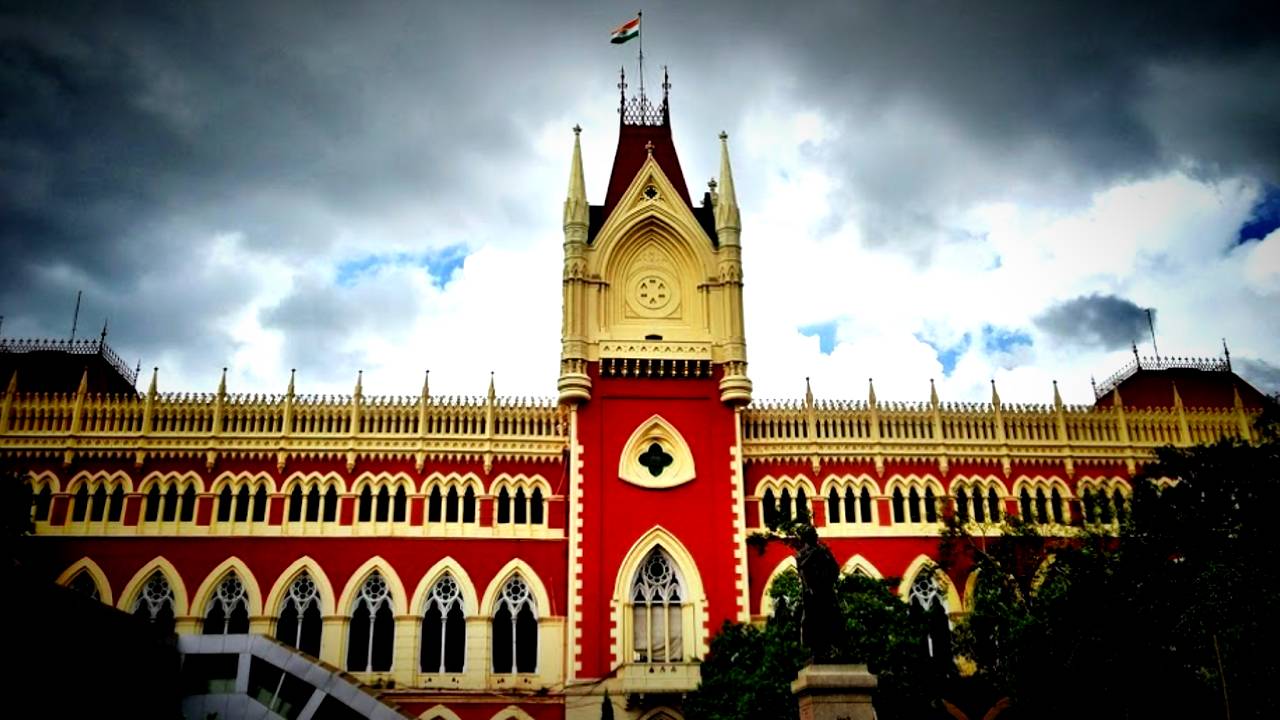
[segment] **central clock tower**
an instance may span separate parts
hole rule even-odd
[[[614,697],[649,697],[665,703],[698,685],[698,664],[722,622],[748,620],[739,408],[751,401],[743,320],[740,221],[725,133],[720,133],[720,174],[697,204],[691,200],[673,143],[665,80],[661,104],[655,107],[642,93],[629,99],[623,82],[618,144],[604,203],[591,206],[586,196],[578,127],[575,136],[564,222],[563,324],[559,398],[570,416],[569,583],[566,676],[579,680],[599,679],[598,692],[610,689]]]

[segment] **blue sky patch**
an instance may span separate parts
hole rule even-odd
[[[942,364],[944,376],[950,376],[954,370],[959,358],[967,351],[971,344],[972,340],[971,334],[966,332],[960,341],[950,346],[943,346],[926,338],[918,332],[913,335],[918,340],[930,346],[934,350],[938,360]]]
[[[832,353],[836,344],[836,321],[830,321],[823,323],[819,323],[797,328],[803,336],[812,337],[817,337],[819,340],[819,347],[822,354],[829,355]]]
[[[1237,234],[1236,244],[1240,245],[1255,240],[1261,240],[1280,226],[1280,186],[1267,184],[1264,188],[1262,195],[1252,209],[1249,219],[1240,228]]]
[[[982,347],[988,354],[1001,353],[1009,353],[1017,350],[1019,345],[1029,347],[1034,343],[1031,337],[1027,332],[1019,330],[1002,328],[990,325],[984,325],[981,330],[982,338]]]
[[[377,275],[382,269],[390,267],[420,267],[426,269],[431,278],[434,286],[441,288],[451,279],[454,272],[462,266],[468,254],[467,247],[463,243],[419,253],[392,253],[377,255],[369,255],[345,261],[338,266],[336,281],[340,287],[350,287],[363,280]]]

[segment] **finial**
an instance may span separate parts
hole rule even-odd
[[[868,400],[870,406],[875,406],[877,403],[876,396],[873,383],[873,379],[869,377],[868,381],[869,385],[869,389]]]
[[[430,397],[429,386],[429,374],[430,372],[429,369],[425,371],[424,377],[424,381],[421,393],[421,397],[425,399]]]
[[[995,381],[993,377],[990,381],[992,390],[992,403],[997,406],[1000,405],[1000,398],[997,391]]]
[[[626,98],[625,94],[627,86],[625,79],[625,67],[620,67],[620,79],[617,85],[620,92],[620,102],[619,113],[621,117],[625,113]]]
[[[362,378],[363,372],[361,368],[358,372],[357,382],[355,386],[354,395],[358,397],[362,395]]]
[[[654,145],[651,141],[647,141],[645,147],[649,158],[652,158],[653,155]]]
[[[8,395],[16,394],[18,373],[17,369],[14,369],[11,375],[7,386],[6,393]]]
[[[1227,370],[1232,371],[1230,358],[1230,354],[1225,337],[1222,340],[1223,346],[1223,350],[1226,363]]]
[[[158,379],[158,366],[153,366],[153,372],[148,391],[148,395],[154,395],[157,393]]]
[[[220,395],[226,395],[226,378],[227,368],[223,366],[217,392]]]
[[[716,197],[715,218],[715,226],[722,243],[737,245],[739,232],[741,228],[740,212],[737,204],[727,142],[728,134],[722,130],[719,135],[721,142],[721,157],[719,186],[719,193]]]
[[[932,406],[937,407],[939,403],[939,400],[933,378],[930,378],[930,402]]]
[[[575,135],[580,135],[582,129],[580,125],[579,124],[575,124],[572,129]]]
[[[1099,397],[1098,390],[1095,378],[1091,374],[1090,380],[1091,386],[1093,390],[1093,393],[1095,397],[1095,401]]]
[[[1061,407],[1063,404],[1060,394],[1057,381],[1052,379],[1053,391],[1054,403],[1056,407]]]
[[[490,381],[487,394],[488,399],[491,401],[496,397],[495,386],[494,373],[495,372],[491,371],[490,376]]]
[[[1138,349],[1135,342],[1131,342],[1132,351],[1139,370],[1141,368],[1141,363]]]
[[[1170,385],[1171,383],[1172,390],[1173,400],[1175,408],[1179,408],[1183,406],[1183,403],[1177,388],[1176,382],[1171,380]]]
[[[77,391],[77,394],[83,395],[87,392],[89,371],[87,365],[84,368]]]
[[[291,368],[290,377],[287,389],[287,394],[292,397],[295,393],[295,384],[296,368]]]
[[[810,378],[806,375],[805,381],[806,385],[805,402],[807,406],[811,406],[813,402],[813,395],[811,389],[810,382]]]
[[[107,336],[108,332],[108,326],[109,318],[104,318],[104,322],[103,327],[100,334],[100,345],[105,344],[105,340]]]
[[[717,182],[714,177],[708,180],[708,186],[712,193],[714,194],[717,187]]]

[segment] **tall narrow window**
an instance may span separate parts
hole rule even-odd
[[[352,612],[348,642],[347,670],[359,672],[385,671],[390,669],[393,654],[394,620],[389,590],[386,582],[376,570],[363,584],[357,596]]]
[[[420,661],[422,671],[430,673],[458,673],[463,671],[465,654],[465,618],[459,586],[451,575],[446,574],[433,586],[427,601],[423,626],[423,635]]]
[[[937,522],[937,499],[931,487],[926,487],[924,496],[925,510],[925,518],[927,522],[932,523]]]
[[[869,489],[864,487],[861,491],[859,501],[860,521],[864,523],[870,523],[872,520],[872,501]]]
[[[330,485],[326,490],[324,494],[323,505],[323,522],[336,522],[337,516],[338,499],[336,490],[334,486]]]
[[[442,519],[442,494],[439,485],[433,485],[430,493],[428,497],[428,509],[427,516],[428,522],[440,522]]]
[[[905,518],[904,507],[905,503],[901,488],[895,488],[892,497],[892,511],[894,523],[901,523],[905,522]]]
[[[276,639],[314,657],[318,657],[320,650],[320,640],[322,625],[318,590],[314,582],[307,573],[303,572],[291,583],[277,624]]]
[[[1034,522],[1031,497],[1027,489],[1023,488],[1019,495],[1020,513],[1022,522],[1029,524]]]
[[[908,498],[908,509],[909,519],[911,523],[919,523],[921,520],[920,505],[920,496],[917,488],[911,488]]]
[[[397,489],[393,497],[392,518],[393,522],[404,522],[406,518],[407,506],[407,496],[404,487],[400,485]]]
[[[476,507],[476,497],[474,489],[468,486],[464,492],[462,504],[462,521],[469,524],[474,523],[476,519],[475,509]]]
[[[1060,525],[1065,524],[1065,516],[1063,506],[1063,499],[1058,489],[1054,488],[1051,493],[1051,505],[1053,520],[1055,523]]]
[[[305,507],[305,518],[307,522],[315,522],[319,519],[320,511],[321,498],[318,486],[312,485],[307,493]]]
[[[100,600],[100,593],[97,584],[89,573],[82,570],[76,574],[68,584],[67,587],[94,600]]]
[[[450,486],[445,501],[445,521],[450,523],[458,521],[459,515],[459,501],[458,492],[456,486]]]
[[[542,493],[540,488],[535,488],[532,493],[530,499],[530,523],[534,525],[542,525],[544,521],[544,502]]]
[[[379,489],[376,498],[376,506],[375,517],[377,522],[386,522],[389,518],[389,508],[390,498],[388,489],[385,485]]]
[[[303,515],[303,493],[300,485],[295,485],[290,494],[288,516],[289,522],[301,522]]]
[[[123,488],[118,484],[112,491],[109,500],[107,519],[110,522],[118,522],[121,520],[125,498]]]
[[[1041,524],[1048,524],[1048,516],[1047,507],[1048,501],[1044,492],[1043,488],[1037,488],[1035,498],[1035,511],[1036,521]]]
[[[35,494],[34,507],[34,521],[47,521],[52,497],[52,492],[50,486],[46,484]]]
[[[267,511],[268,497],[265,486],[259,485],[254,495],[252,521],[256,523],[263,523],[266,519]]]
[[[161,497],[159,489],[157,484],[153,484],[146,495],[144,522],[155,522],[160,516]]]
[[[526,524],[527,520],[527,500],[524,488],[518,488],[515,495],[514,502],[513,522],[516,524]]]
[[[798,488],[795,500],[795,516],[797,521],[806,522],[810,522],[810,515],[806,493],[803,488]]]
[[[789,489],[783,489],[780,495],[779,502],[779,521],[785,523],[791,521],[793,508],[792,503],[792,497]]]
[[[994,487],[988,489],[987,499],[988,501],[988,515],[992,523],[999,522],[1002,514],[1001,511],[999,495]]]
[[[1116,520],[1121,524],[1125,522],[1127,511],[1126,499],[1121,490],[1117,487],[1113,492],[1113,499],[1114,503]]]
[[[71,518],[73,522],[81,522],[86,518],[90,497],[89,493],[85,484],[81,484],[74,496],[73,495]]]
[[[777,512],[775,496],[772,489],[767,489],[762,499],[762,513],[764,524],[768,527],[772,527],[777,524]]]
[[[924,615],[926,622],[926,649],[929,657],[942,664],[948,664],[952,662],[950,625],[945,604],[944,596],[934,569],[925,569],[919,573],[911,588],[909,595],[910,608],[912,612]]]
[[[249,630],[249,621],[246,590],[236,574],[232,571],[219,583],[206,611],[203,634],[246,634]]]
[[[164,632],[172,632],[174,624],[174,594],[170,585],[164,575],[158,569],[148,578],[135,602],[132,614],[136,617],[145,619]]]
[[[840,497],[836,488],[832,487],[829,491],[826,504],[827,514],[826,520],[828,525],[832,524],[836,524],[840,522]]]
[[[232,516],[233,494],[229,485],[224,485],[218,495],[218,502],[216,520],[219,522],[230,522]]]
[[[969,522],[969,497],[967,492],[963,488],[957,489],[956,500],[956,517],[959,522],[964,523]],[[981,522],[975,517],[975,521]]]
[[[510,495],[507,488],[503,487],[498,495],[497,504],[496,523],[510,523]]]
[[[682,586],[670,558],[659,548],[655,548],[646,556],[631,588],[633,632],[633,661],[643,663],[680,662],[683,658]]]
[[[372,507],[373,503],[372,492],[367,484],[362,490],[359,496],[357,516],[359,522],[369,522],[372,518]]]
[[[100,484],[95,490],[91,496],[90,511],[90,520],[96,522],[104,519],[107,501],[107,494],[104,486]]]
[[[504,585],[494,610],[492,625],[493,646],[492,651],[494,673],[536,673],[538,645],[537,609],[528,585],[519,575],[511,577]]]
[[[169,522],[176,520],[178,509],[178,493],[176,485],[170,485],[164,493],[164,500],[162,506],[162,521]]]
[[[852,487],[847,487],[844,492],[843,497],[844,522],[849,523],[855,523],[858,517],[857,510],[857,499],[854,491]]]
[[[179,517],[180,522],[192,522],[194,519],[196,496],[194,485],[188,485],[181,494]]]
[[[248,521],[250,510],[250,492],[247,485],[242,485],[237,492],[234,509],[234,522],[241,523]]]

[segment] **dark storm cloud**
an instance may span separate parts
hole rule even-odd
[[[425,250],[422,237],[435,228],[479,228],[499,217],[504,226],[554,228],[559,208],[530,207],[527,189],[509,181],[536,162],[534,133],[580,108],[613,104],[613,68],[633,50],[605,44],[606,31],[629,16],[631,7],[562,3],[173,3],[33,2],[0,10],[0,307],[12,332],[62,333],[67,299],[83,286],[113,318],[114,334],[129,354],[173,353],[197,364],[233,352],[236,341],[216,319],[233,311],[252,292],[232,270],[202,271],[211,237],[235,232],[245,248],[291,265]],[[869,240],[927,258],[934,243],[974,241],[947,214],[985,200],[1073,203],[1110,183],[1186,166],[1210,177],[1242,173],[1280,183],[1280,93],[1273,92],[1280,56],[1262,4],[823,2],[801,4],[657,3],[646,12],[646,51],[673,71],[673,113],[688,178],[715,168],[715,131],[734,128],[745,114],[815,109],[837,129],[835,139],[807,149],[841,181],[829,227],[856,222]],[[301,297],[285,299],[272,317],[290,342],[308,342],[284,315],[305,312]],[[744,173],[738,187],[744,205],[759,205],[764,180]],[[588,157],[588,184],[602,186],[609,158]],[[479,240],[454,234],[439,247]]]
[[[1245,358],[1236,358],[1232,360],[1233,368],[1244,379],[1264,393],[1275,396],[1280,395],[1280,367],[1259,359]]]
[[[1111,350],[1123,348],[1146,334],[1149,328],[1145,309],[1128,300],[1112,295],[1093,294],[1074,298],[1051,306],[1034,320],[1036,326],[1055,340],[1064,344],[1088,348]]]

